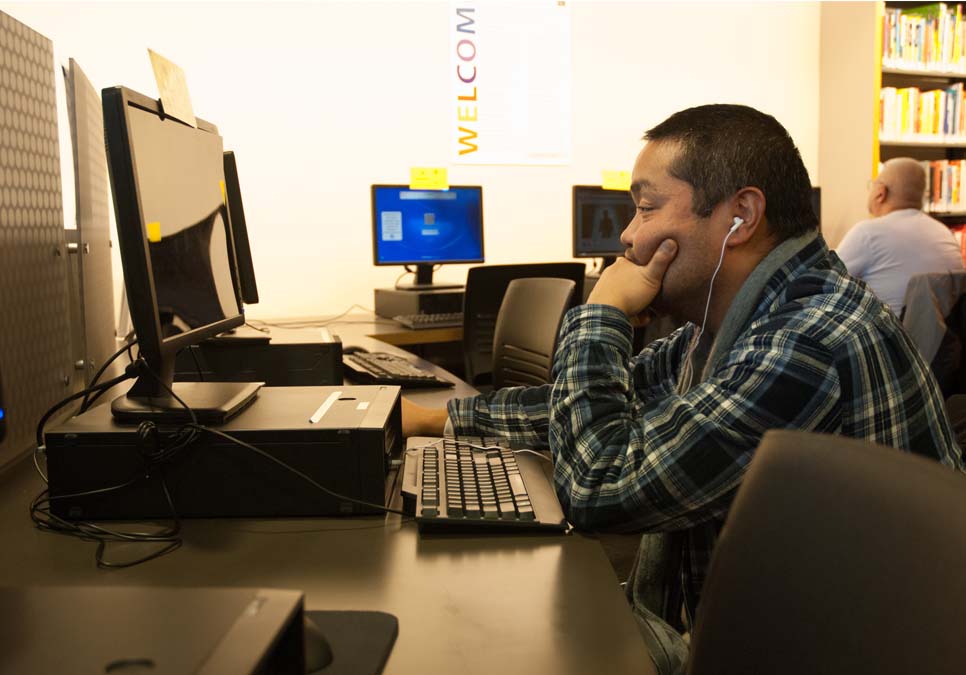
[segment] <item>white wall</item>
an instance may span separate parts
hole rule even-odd
[[[409,166],[448,166],[447,124],[451,120],[449,2],[390,2],[238,3],[5,3],[0,8],[53,40],[58,65],[73,56],[97,88],[118,84],[157,96],[146,48],[151,47],[185,69],[196,115],[218,124],[227,147],[236,151],[262,303],[248,310],[253,318],[334,314],[354,303],[372,307],[372,288],[390,286],[403,268],[371,265],[369,184],[376,182],[407,182]],[[483,184],[487,263],[570,260],[571,185],[600,183],[600,169],[630,169],[644,131],[680,108],[711,102],[742,102],[775,115],[795,138],[814,183],[818,175],[819,3],[645,3],[572,1],[573,164],[560,167],[448,167],[452,184]],[[66,218],[73,221],[73,185],[66,117],[61,117]],[[435,275],[442,280],[463,280],[466,266],[446,266]]]

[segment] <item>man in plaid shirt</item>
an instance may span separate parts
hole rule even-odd
[[[740,105],[708,105],[681,111],[649,131],[633,170],[631,194],[638,211],[621,236],[626,255],[605,270],[586,303],[567,312],[549,386],[508,389],[449,403],[445,412],[404,405],[405,433],[440,435],[447,420],[458,434],[502,435],[517,443],[551,449],[557,493],[569,520],[579,529],[672,533],[667,547],[676,566],[671,575],[688,618],[694,615],[716,537],[761,437],[770,428],[790,428],[847,435],[926,455],[960,471],[964,467],[934,378],[893,314],[862,283],[852,278],[823,240],[810,205],[810,181],[798,151],[785,129],[772,117]],[[641,600],[644,572],[629,580],[631,598],[660,672],[678,672],[686,658],[686,645],[652,611],[677,624],[682,604],[647,608]],[[632,322],[655,310],[688,322],[673,334],[631,355]]]

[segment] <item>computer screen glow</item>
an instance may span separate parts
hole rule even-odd
[[[404,186],[372,186],[374,261],[377,265],[472,262],[483,262],[482,191],[481,187],[452,186],[447,190],[412,190]]]
[[[608,190],[595,186],[575,186],[573,204],[573,251],[575,257],[596,257],[621,255],[625,248],[620,239],[621,233],[633,218],[635,213],[634,203],[627,192],[616,190]]]

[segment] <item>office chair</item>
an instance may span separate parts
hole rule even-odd
[[[927,458],[852,439],[779,429],[766,434],[733,503],[715,549],[692,636],[690,674],[744,673],[823,674],[853,673],[950,675],[963,672],[966,656],[961,624],[966,613],[966,482],[964,475]]]
[[[537,263],[478,266],[468,269],[464,295],[463,316],[463,345],[465,372],[464,380],[474,385],[492,383],[493,340],[497,316],[509,283],[515,279],[531,277],[549,277],[571,279],[575,284],[575,291],[570,305],[576,305],[582,297],[584,279],[586,268],[583,263]]]
[[[544,384],[550,381],[550,374],[560,325],[565,313],[572,303],[576,285],[571,279],[534,277],[513,280],[509,283],[496,321],[492,352],[493,388]]]
[[[906,291],[901,319],[904,327],[933,372],[944,396],[966,393],[966,272],[943,272],[917,275],[910,278]]]

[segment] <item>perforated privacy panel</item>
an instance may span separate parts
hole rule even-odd
[[[114,312],[108,177],[101,98],[77,63],[71,58],[65,81],[73,147],[78,243],[76,255],[79,268],[80,313],[82,341],[74,347],[75,361],[84,360],[85,382],[88,386],[93,373],[115,352]]]
[[[0,11],[0,370],[3,374],[8,427],[6,438],[0,445],[0,465],[11,461],[32,446],[36,423],[45,410],[63,397],[69,388],[71,374],[65,250],[52,44],[49,40]]]

